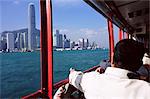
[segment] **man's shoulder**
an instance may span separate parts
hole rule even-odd
[[[141,88],[145,88],[143,89],[148,88],[150,91],[150,83],[147,82],[143,80],[133,79],[128,79],[131,81],[132,85],[139,86]]]
[[[89,81],[90,79],[90,81],[94,81],[98,79],[101,80],[101,75],[104,75],[102,74],[101,74],[95,71],[90,72],[86,73],[82,76],[83,80],[85,80]]]
[[[88,72],[83,75],[86,76],[97,76],[101,74],[95,71],[91,71],[93,72]]]

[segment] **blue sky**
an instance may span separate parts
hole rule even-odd
[[[36,16],[37,28],[39,28],[39,24],[40,20],[39,15],[39,9],[38,4],[39,6],[39,1],[37,0],[0,0],[1,14],[0,12],[1,16],[1,22],[2,28],[1,26],[0,32],[4,31],[5,30],[14,30],[18,29],[25,28],[27,27],[28,19],[27,17],[28,13],[28,5],[31,1],[32,2],[35,4]]]
[[[53,10],[53,31],[55,34],[55,30],[58,29],[60,30],[60,33],[65,34],[66,34],[68,39],[70,39],[74,41],[76,41],[80,38],[88,38],[90,42],[95,42],[102,47],[108,47],[108,38],[107,23],[106,19],[83,1],[81,0],[52,0]],[[27,15],[28,13],[28,5],[30,2],[34,3],[35,7],[36,15],[36,26],[39,30],[40,26],[40,16],[39,1],[37,0],[0,0],[0,12],[1,16],[0,21],[1,25],[0,32],[7,30],[15,30],[23,28],[26,28],[28,23]],[[114,30],[115,38],[117,40],[118,28],[117,30],[116,26]]]

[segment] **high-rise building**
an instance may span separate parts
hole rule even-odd
[[[84,39],[84,48],[85,48],[89,47],[89,43],[88,39]]]
[[[70,39],[68,40],[69,39],[65,39],[64,42],[63,48],[70,48]]]
[[[59,34],[59,30],[56,30],[55,38],[56,42],[55,40],[56,48],[62,48],[63,46],[63,38],[62,34]]]
[[[66,35],[64,34],[63,47],[64,48],[70,48],[70,39],[67,39]]]
[[[58,41],[59,43],[58,47],[61,48],[63,47],[63,36],[64,35],[60,34],[59,35]]]
[[[15,49],[14,44],[14,34],[10,33],[7,33],[6,37],[7,39],[7,51],[11,52],[14,51],[14,47]]]
[[[80,38],[78,44],[80,48],[84,48],[84,38],[81,39]]]
[[[25,52],[26,48],[26,33],[21,33],[20,36],[20,48],[23,52],[23,49]]]
[[[28,7],[28,50],[35,50],[37,45],[36,44],[36,39],[35,26],[36,28],[35,23],[35,8],[33,3],[30,3]]]
[[[1,34],[0,41],[0,50],[2,51],[6,51],[7,47],[7,38],[2,36]]]
[[[70,46],[71,50],[73,47],[74,49],[75,43],[74,41],[70,41]]]
[[[17,50],[20,50],[20,33],[17,33],[17,36],[15,42],[15,48],[17,48]]]
[[[17,33],[17,36],[15,42],[15,48],[18,50],[22,50],[20,51],[24,50],[24,52],[27,48],[27,35],[24,31],[23,33]]]

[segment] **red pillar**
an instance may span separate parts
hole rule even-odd
[[[129,35],[126,31],[126,39],[129,39]]]
[[[121,28],[119,28],[119,41],[123,39],[123,32]]]
[[[47,96],[48,88],[48,78],[47,80],[48,76],[48,70],[47,72],[48,66],[48,56],[47,51],[48,53],[48,49],[47,42],[48,44],[47,39],[47,23],[46,8],[46,1],[44,0],[40,0],[41,19],[41,26],[40,37],[41,35],[40,39],[41,53],[40,52],[41,60],[41,91],[44,96]]]
[[[53,82],[52,84],[53,73],[52,69],[53,69],[52,63],[53,61],[52,57],[53,53],[51,52],[53,52],[52,41],[52,11],[51,0],[46,0],[46,5],[47,19],[47,39],[48,53],[47,51],[48,57],[48,95],[50,99],[52,99],[52,88]]]
[[[109,37],[109,41],[110,55],[110,62],[112,63],[113,62],[113,58],[114,48],[114,40],[113,27],[112,21],[108,19],[107,21],[108,23],[108,29]]]
[[[52,99],[52,73],[53,75],[52,70],[52,61],[53,63],[52,56],[52,49],[53,51],[52,44],[52,13],[51,0],[40,0],[41,10],[41,87],[42,93],[46,96],[48,95],[49,98]]]

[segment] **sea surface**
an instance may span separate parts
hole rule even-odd
[[[0,53],[0,98],[19,98],[22,96],[24,96],[34,92],[39,89],[40,89],[40,52],[26,52],[22,53]],[[108,50],[78,50],[74,51],[54,51],[53,54],[53,83],[59,82],[59,81],[64,79],[68,77],[70,67],[71,68],[72,67],[78,70],[80,70],[82,71],[94,66],[98,65],[102,59],[107,59],[108,57]]]

